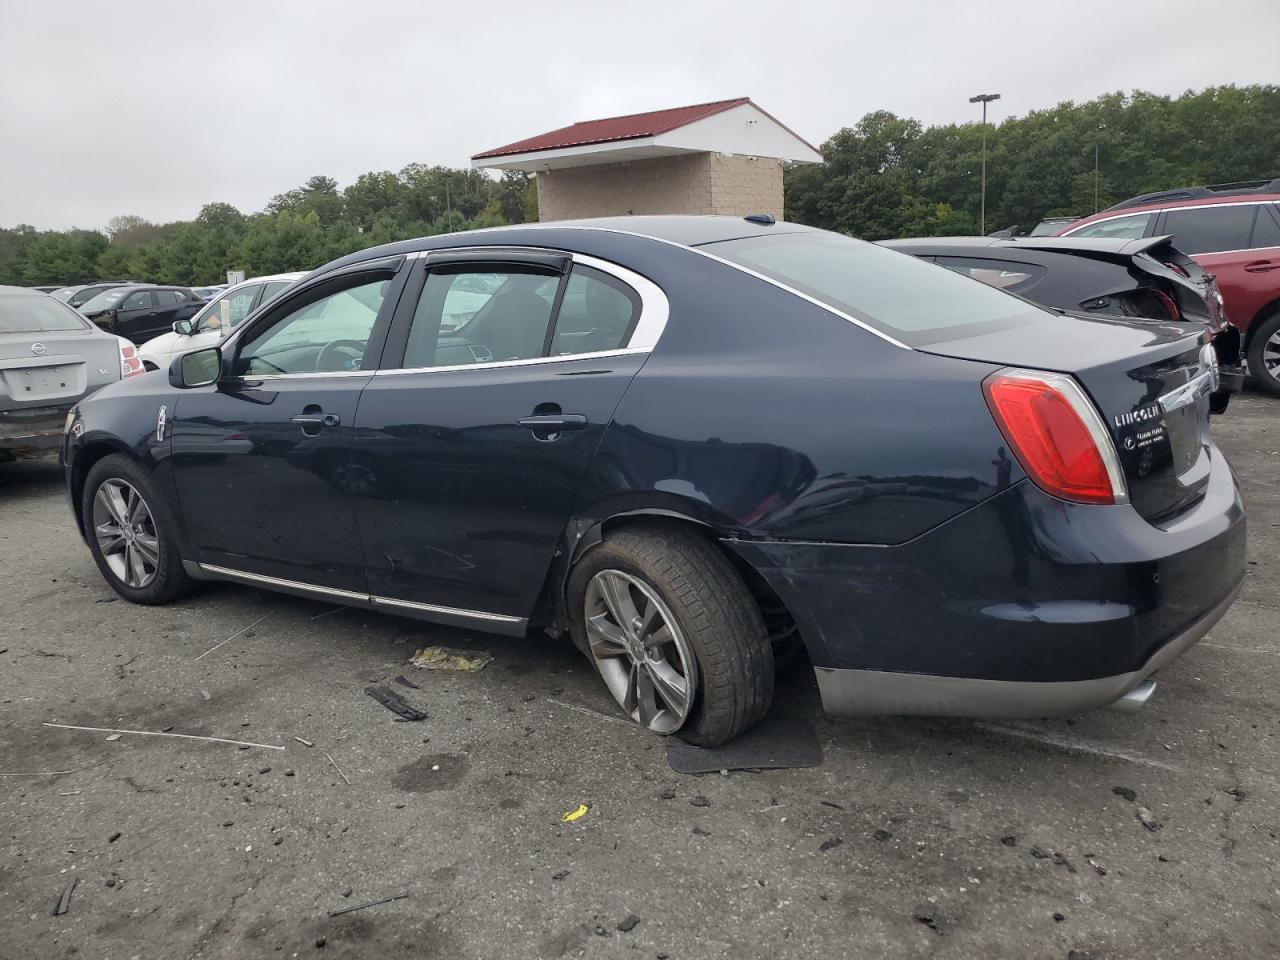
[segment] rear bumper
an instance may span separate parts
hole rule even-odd
[[[0,449],[9,451],[17,455],[58,450],[61,444],[65,419],[74,402],[21,410],[0,412]]]
[[[1230,605],[1245,570],[1245,517],[1236,481],[1219,450],[1210,446],[1211,468],[1206,494],[1196,506],[1166,524],[1153,526],[1128,506],[1085,506],[1058,501],[1025,480],[914,540],[892,546],[726,541],[769,582],[792,614],[809,651],[830,713],[905,713],[941,715],[1043,715],[1087,709],[1116,700],[1200,638]]]
[[[1239,585],[1231,593],[1157,651],[1141,667],[1130,672],[1087,680],[1056,682],[1005,681],[864,670],[815,667],[815,673],[826,713],[835,716],[923,714],[941,716],[1031,717],[1082,712],[1110,705],[1142,685],[1150,675],[1175,659],[1208,633],[1230,606],[1238,593]]]

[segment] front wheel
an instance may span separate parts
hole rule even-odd
[[[1247,361],[1254,381],[1261,390],[1276,396],[1280,396],[1280,313],[1274,313],[1261,322],[1253,334],[1247,353]]]
[[[570,627],[576,644],[588,655],[616,701],[631,718],[657,734],[674,734],[701,746],[719,746],[763,718],[771,703],[774,680],[773,651],[760,612],[745,584],[716,548],[692,534],[672,529],[628,529],[609,536],[577,564],[570,575],[568,594]]]
[[[182,566],[174,533],[175,520],[171,508],[156,491],[145,471],[128,457],[119,454],[106,457],[94,464],[87,475],[82,502],[82,515],[91,552],[103,576],[116,592],[130,602],[152,605],[167,603],[188,591],[192,583]]]

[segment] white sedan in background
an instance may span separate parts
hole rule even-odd
[[[138,348],[138,354],[147,370],[168,369],[173,359],[189,352],[216,345],[232,331],[243,319],[260,306],[272,300],[301,277],[305,276],[305,272],[294,272],[249,279],[222,292],[189,320],[176,322],[172,332],[153,338]]]

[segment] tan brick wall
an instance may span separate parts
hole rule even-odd
[[[629,214],[726,214],[769,213],[781,220],[783,203],[782,168],[778,159],[700,153],[538,172],[537,180],[540,221]]]
[[[775,158],[760,158],[735,155],[710,154],[710,168],[713,212],[717,214],[740,216],[753,213],[767,213],[780,221],[783,216],[783,170],[781,162]]]

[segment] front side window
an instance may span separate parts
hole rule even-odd
[[[238,287],[212,302],[201,311],[195,321],[196,332],[203,332],[233,329],[247,315],[260,288],[259,283],[242,287]]]
[[[509,271],[459,271],[435,270],[429,273],[413,317],[403,366],[411,369],[530,359],[542,356],[560,277],[513,269]]]
[[[934,262],[956,272],[1005,291],[1025,295],[1047,272],[1043,266],[1009,261],[1000,261],[987,259],[939,256]]]
[[[82,313],[91,314],[113,308],[125,297],[127,291],[119,288],[111,288],[91,297],[81,305]]]
[[[1070,237],[1087,238],[1136,239],[1144,237],[1153,214],[1149,213],[1142,213],[1095,222],[1068,233]]]
[[[823,231],[804,231],[705,244],[705,250],[750,269],[828,305],[885,334],[913,347],[1053,319],[1052,315],[1024,301],[903,252]]]
[[[127,296],[121,306],[121,310],[127,311],[148,308],[152,305],[151,294],[147,291],[139,291]]]
[[[1234,204],[1218,207],[1186,208],[1168,211],[1161,232],[1174,235],[1173,243],[1180,250],[1189,254],[1201,254],[1249,248],[1254,217],[1259,207],[1252,204]]]
[[[342,289],[300,305],[245,341],[237,352],[235,375],[242,376],[352,371],[360,369],[369,338],[391,281],[390,278],[381,278]]]

